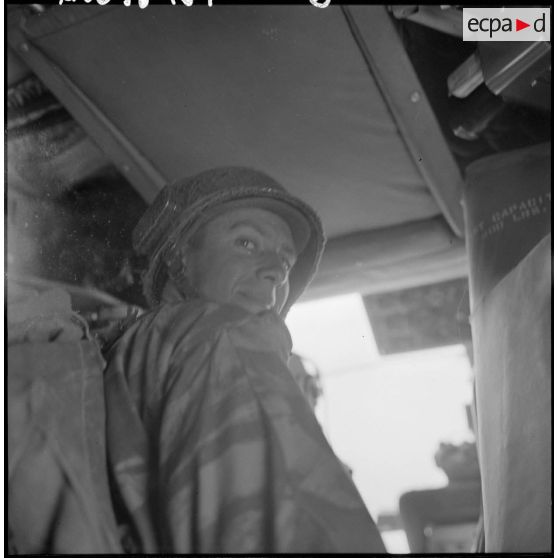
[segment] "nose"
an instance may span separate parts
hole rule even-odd
[[[262,258],[259,264],[257,273],[259,278],[261,279],[270,281],[273,286],[278,286],[284,284],[287,279],[287,272],[284,267],[281,257],[277,253],[271,252],[267,252],[262,255]]]

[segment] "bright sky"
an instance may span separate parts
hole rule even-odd
[[[381,512],[397,512],[399,495],[406,490],[446,485],[446,476],[434,464],[433,457],[440,441],[460,442],[473,439],[467,425],[465,406],[472,399],[471,370],[464,346],[460,345],[383,357],[378,354],[370,325],[360,295],[353,294],[294,305],[286,321],[293,337],[294,351],[314,362],[320,370],[325,394],[316,412],[337,455],[353,469],[353,478],[374,518]]]

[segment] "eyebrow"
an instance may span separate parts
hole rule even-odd
[[[229,228],[229,231],[233,231],[238,228],[246,227],[251,228],[255,230],[263,237],[268,236],[264,230],[256,224],[250,221],[244,220],[240,220],[232,223]],[[294,257],[298,257],[295,249],[290,247],[289,245],[283,244],[282,247],[283,250],[289,254],[287,255]]]

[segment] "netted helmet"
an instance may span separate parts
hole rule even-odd
[[[289,277],[289,295],[280,314],[285,315],[310,282],[315,273],[325,245],[325,237],[320,218],[309,205],[289,193],[277,182],[263,172],[244,167],[223,167],[210,170],[170,183],[163,188],[135,227],[133,234],[133,245],[136,252],[146,257],[149,265],[143,276],[143,291],[150,306],[159,304],[162,291],[168,278],[167,257],[176,247],[212,217],[230,207],[251,207],[265,209],[279,215],[290,228],[298,255]]]

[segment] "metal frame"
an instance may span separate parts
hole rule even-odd
[[[403,46],[390,16],[385,6],[355,6],[341,8],[368,67],[385,99],[387,104],[418,169],[439,205],[444,216],[455,233],[461,238],[464,234],[464,222],[461,199],[464,188],[463,177],[449,148],[412,64]]]
[[[308,300],[354,292],[360,292],[365,294],[386,292],[409,288],[468,276],[468,261],[464,240],[455,236],[442,216],[356,233],[329,239],[316,276],[300,299]]]

